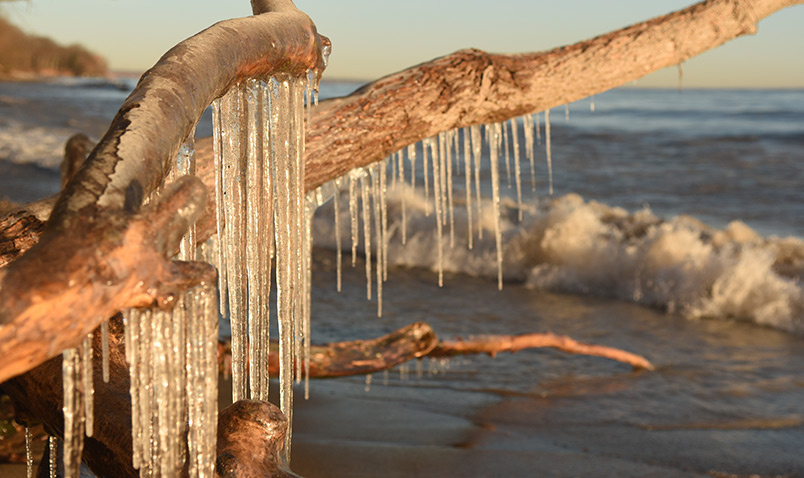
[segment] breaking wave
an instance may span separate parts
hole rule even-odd
[[[711,227],[692,217],[683,215],[667,219],[659,218],[647,207],[633,212],[584,199],[575,193],[555,198],[542,198],[534,204],[523,206],[523,220],[519,222],[516,204],[503,200],[501,211],[505,281],[523,283],[528,287],[558,292],[608,297],[666,310],[691,318],[727,318],[748,321],[798,334],[804,334],[804,296],[800,282],[804,267],[804,241],[794,237],[764,237],[739,220],[722,229]],[[432,206],[421,191],[403,187],[388,190],[389,265],[437,269],[437,241]],[[443,267],[445,271],[495,279],[497,271],[493,210],[487,201],[478,208],[473,204],[475,221],[473,250],[468,249],[468,229],[465,205],[455,207],[454,247],[450,247],[449,227],[445,227]],[[317,212],[314,224],[316,246],[335,248],[332,201]],[[344,252],[350,250],[348,194],[341,199],[341,232]],[[401,242],[403,224],[401,212],[403,201],[406,209],[406,245]],[[476,237],[482,228],[482,239]]]

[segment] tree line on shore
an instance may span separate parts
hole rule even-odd
[[[108,69],[106,60],[102,57],[91,52],[81,45],[76,44],[64,46],[58,44],[49,38],[27,34],[11,23],[0,14],[0,76],[49,75],[102,76],[107,74]]]

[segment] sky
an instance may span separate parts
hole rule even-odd
[[[325,78],[370,80],[463,48],[473,47],[492,52],[510,53],[545,50],[572,43],[688,6],[691,0],[568,0],[563,2],[526,0],[407,0],[403,2],[386,0],[296,0],[296,5],[313,19],[320,31],[333,41],[333,51]],[[113,70],[141,72],[150,67],[173,45],[218,21],[251,14],[248,1],[132,0],[24,0],[0,3],[0,11],[27,32],[48,36],[61,43],[79,43],[107,58]],[[683,83],[685,87],[785,87],[804,88],[804,62],[801,51],[804,40],[804,4],[780,11],[760,22],[758,34],[739,38],[683,64]],[[635,86],[678,87],[678,70],[674,67],[657,72],[634,82]]]

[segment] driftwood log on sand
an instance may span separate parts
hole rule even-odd
[[[299,72],[321,66],[321,45],[328,40],[318,35],[311,20],[286,0],[256,2],[255,11],[268,13],[218,24],[169,51],[142,79],[111,124],[110,130],[58,199],[28,205],[0,220],[0,349],[0,382],[29,380],[23,374],[40,365],[45,368],[64,349],[77,346],[84,337],[108,317],[125,308],[148,303],[211,278],[209,267],[175,264],[166,259],[176,248],[178,239],[192,222],[206,216],[208,182],[189,177],[176,183],[154,206],[142,207],[142,200],[163,183],[169,162],[207,105],[244,77]],[[499,121],[563,104],[621,85],[663,67],[672,66],[738,36],[756,32],[756,23],[771,13],[804,0],[708,0],[679,11],[579,43],[541,53],[495,55],[467,49],[381,79],[347,97],[322,102],[308,127],[306,161],[308,191],[353,169],[380,160],[403,146],[452,128]],[[99,429],[95,439],[109,448],[130,430],[122,424]],[[56,432],[60,418],[43,410],[34,414]],[[55,369],[48,388],[26,390],[29,399],[53,388]],[[131,471],[130,462],[125,467],[105,476],[124,476]],[[91,447],[83,455],[91,463]],[[210,167],[210,157],[199,155]]]

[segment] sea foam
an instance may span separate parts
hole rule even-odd
[[[680,314],[690,318],[728,318],[748,321],[804,335],[804,297],[800,282],[804,267],[804,241],[794,237],[763,237],[741,221],[734,221],[722,229],[711,227],[692,217],[683,215],[667,219],[656,216],[647,206],[634,212],[593,201],[586,201],[576,193],[555,198],[542,198],[534,204],[524,206],[522,222],[518,221],[516,204],[504,198],[501,211],[504,251],[504,276],[507,283],[523,283],[530,288],[619,299]],[[401,187],[388,191],[390,242],[388,256],[389,265],[436,269],[437,240],[432,209],[422,191]],[[446,236],[443,265],[445,271],[492,279],[497,278],[492,209],[486,200],[475,214],[479,219],[475,228],[483,228],[483,239],[475,237],[473,250],[468,250],[466,211],[456,204],[455,212],[455,247],[449,248]],[[331,203],[327,204],[315,215],[315,242],[317,246],[335,248]],[[351,249],[348,237],[348,210],[340,211],[344,251]],[[407,243],[400,241],[402,224],[399,211],[404,200],[407,213]]]

